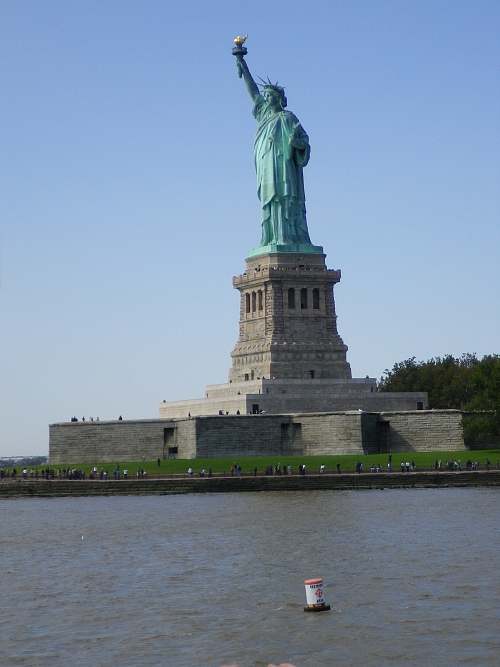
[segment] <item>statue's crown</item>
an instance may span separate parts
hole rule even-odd
[[[281,99],[281,103],[283,108],[287,106],[287,100],[284,87],[280,86],[278,82],[272,83],[268,77],[266,81],[260,77],[259,78],[262,83],[259,84],[262,90],[273,90],[278,93]]]
[[[267,81],[259,77],[259,78],[261,82],[259,85],[262,89],[272,89],[281,94],[284,94],[285,90],[284,87],[280,86],[277,80],[276,83],[272,83],[268,76]]]

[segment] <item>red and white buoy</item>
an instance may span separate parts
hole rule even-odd
[[[304,581],[306,594],[306,601],[307,605],[304,609],[304,611],[313,612],[325,611],[330,610],[330,605],[326,604],[324,594],[323,578],[314,578],[312,579],[308,579]]]

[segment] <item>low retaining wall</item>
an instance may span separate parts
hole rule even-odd
[[[29,497],[98,496],[107,495],[161,495],[189,493],[280,491],[335,490],[379,489],[390,488],[425,488],[481,486],[500,486],[500,470],[486,471],[391,473],[325,474],[300,476],[181,478],[107,481],[85,480],[5,480],[0,483],[0,498]]]

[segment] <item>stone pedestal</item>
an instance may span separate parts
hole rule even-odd
[[[247,258],[245,272],[233,278],[233,286],[240,291],[240,311],[239,338],[232,353],[232,366],[229,376],[230,382],[236,383],[264,378],[269,379],[351,379],[351,369],[346,360],[347,347],[338,335],[333,288],[340,280],[340,271],[326,268],[325,254],[276,253]]]
[[[347,348],[337,330],[334,294],[334,285],[340,281],[340,271],[326,268],[324,253],[316,252],[281,252],[253,255],[247,258],[245,272],[233,278],[233,285],[240,293],[239,337],[233,352],[228,384],[208,385],[203,398],[185,401],[163,402],[160,406],[160,418],[171,419],[210,415],[227,416],[232,415],[314,413],[351,410],[359,411],[406,410],[421,409],[427,407],[427,395],[421,392],[395,393],[378,393],[375,378],[353,379],[346,357]]]

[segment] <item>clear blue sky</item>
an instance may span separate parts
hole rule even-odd
[[[420,359],[448,353],[500,353],[499,276],[500,91],[498,78],[500,5],[496,0],[305,2],[271,3],[129,1],[125,0],[3,0],[0,7],[0,54],[3,67],[1,118],[0,455],[47,453],[49,423],[73,416],[156,417],[160,400],[201,397],[206,383],[225,382],[237,333],[238,299],[230,278],[243,270],[245,253],[260,240],[259,211],[252,160],[254,125],[249,98],[236,74],[231,48],[233,35],[247,31],[250,71],[279,80],[287,89],[289,108],[297,114],[310,136],[313,157],[305,172],[309,228],[313,242],[325,246],[329,267],[342,269],[343,279],[336,292],[339,326],[355,376],[379,376],[395,362],[414,355]]]

